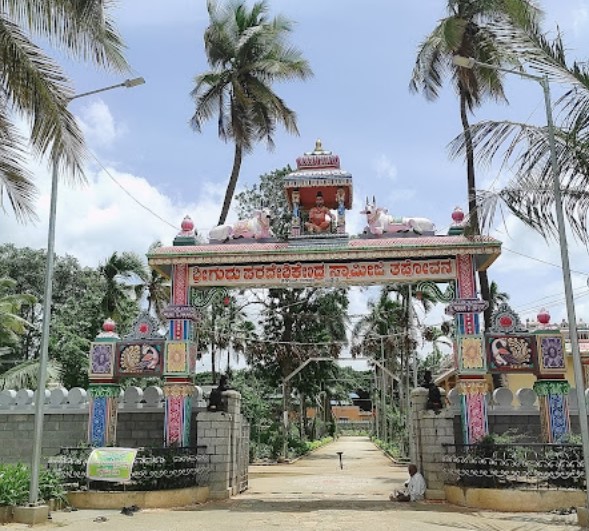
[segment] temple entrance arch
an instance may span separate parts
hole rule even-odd
[[[187,351],[192,343],[190,337],[192,324],[185,316],[195,309],[191,302],[198,301],[202,306],[220,290],[251,288],[288,288],[379,285],[406,283],[415,285],[417,290],[437,292],[440,299],[448,303],[446,312],[454,317],[456,326],[455,353],[461,377],[461,391],[463,401],[465,440],[475,440],[487,433],[486,396],[487,392],[485,377],[487,367],[481,324],[485,302],[478,299],[475,276],[476,270],[485,269],[500,255],[501,243],[487,236],[466,237],[462,233],[441,236],[358,238],[332,245],[318,245],[316,240],[305,244],[277,241],[248,241],[198,245],[192,231],[192,245],[185,245],[192,228],[187,224],[174,246],[156,249],[149,257],[149,264],[172,280],[172,302],[167,311],[170,319],[169,341],[185,343]],[[436,284],[448,284],[445,292],[440,291]]]
[[[372,286],[405,283],[415,285],[418,291],[429,291],[448,304],[446,312],[455,318],[454,352],[461,381],[465,442],[475,441],[487,433],[486,394],[487,359],[481,327],[481,315],[488,303],[478,298],[475,275],[477,271],[486,270],[501,253],[501,242],[487,236],[465,236],[464,231],[464,215],[459,208],[455,209],[447,234],[436,235],[434,223],[427,218],[394,216],[377,203],[376,197],[366,198],[361,214],[365,215],[367,225],[361,234],[352,237],[347,232],[346,213],[353,205],[352,175],[341,168],[339,156],[324,148],[318,139],[315,149],[296,159],[296,170],[283,177],[283,188],[290,212],[290,231],[287,241],[274,238],[271,224],[273,213],[267,206],[252,210],[252,217],[232,224],[215,227],[209,232],[209,244],[198,243],[193,221],[186,216],[172,246],[154,249],[148,257],[150,265],[172,280],[172,295],[167,315],[169,319],[169,342],[174,344],[174,351],[190,352],[194,347],[191,319],[185,317],[197,306],[203,307],[220,290],[252,288],[281,288]],[[171,384],[180,387],[187,382],[179,375]],[[174,426],[175,432],[188,433],[186,426]],[[449,285],[444,294],[436,286],[442,283]]]

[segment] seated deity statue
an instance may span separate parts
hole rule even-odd
[[[318,191],[316,198],[316,205],[310,209],[308,217],[309,221],[304,224],[308,233],[318,233],[329,232],[333,219],[333,215],[329,209],[324,204],[324,199],[322,193]]]

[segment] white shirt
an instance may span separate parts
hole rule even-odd
[[[407,487],[407,492],[410,497],[411,501],[423,500],[425,493],[426,489],[426,485],[424,477],[417,471],[409,480]]]

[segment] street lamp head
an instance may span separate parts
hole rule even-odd
[[[474,67],[475,63],[475,59],[470,57],[465,57],[458,55],[454,55],[452,61],[455,66],[463,67],[464,68],[471,69]]]
[[[122,84],[127,88],[131,88],[145,83],[145,81],[143,77],[139,77],[137,78],[129,79],[125,80]]]

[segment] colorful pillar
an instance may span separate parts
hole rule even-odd
[[[540,328],[535,331],[538,360],[538,378],[533,387],[538,397],[540,409],[542,437],[545,443],[558,443],[566,439],[570,432],[570,420],[568,398],[570,386],[565,377],[565,346],[564,337],[554,325],[549,325],[550,315],[544,308],[537,316]]]
[[[118,404],[120,388],[115,378],[115,365],[116,345],[119,338],[115,331],[116,327],[114,320],[107,319],[103,325],[103,330],[91,345],[90,353],[89,374],[90,383],[89,392],[90,396],[88,430],[88,443],[95,447],[114,445],[116,441],[116,431]]]
[[[345,189],[341,187],[336,190],[337,212],[337,234],[345,234],[346,227],[345,226],[345,211],[346,213],[345,204]]]
[[[461,413],[464,444],[472,444],[488,434],[487,404],[486,399],[488,388],[486,379],[487,365],[483,338],[480,328],[480,313],[485,309],[487,302],[478,300],[476,286],[474,257],[470,255],[458,255],[456,259],[457,273],[457,298],[447,311],[455,316],[456,339],[455,348],[459,378],[457,387],[461,397]]]
[[[196,344],[193,340],[194,328],[194,322],[198,317],[198,311],[189,304],[189,267],[185,264],[179,264],[172,267],[172,302],[163,313],[169,321],[168,338],[165,348],[163,375],[165,379],[164,386],[165,410],[164,435],[165,446],[190,446],[190,428],[192,405],[192,396],[194,388],[191,378],[195,370],[197,349]]]
[[[542,438],[545,443],[559,443],[566,439],[570,432],[570,421],[568,401],[568,393],[571,387],[566,380],[546,380],[542,379],[535,382],[533,388],[538,396],[540,411]]]
[[[181,446],[190,446],[191,413],[192,411],[192,396],[194,389],[194,385],[180,382],[171,382],[167,379],[164,387],[165,409],[165,415],[164,424],[165,428],[164,437],[164,443],[166,447]]]
[[[291,231],[291,236],[296,237],[300,236],[301,232],[300,202],[300,193],[298,189],[292,191],[291,199],[292,197],[292,208]]]

